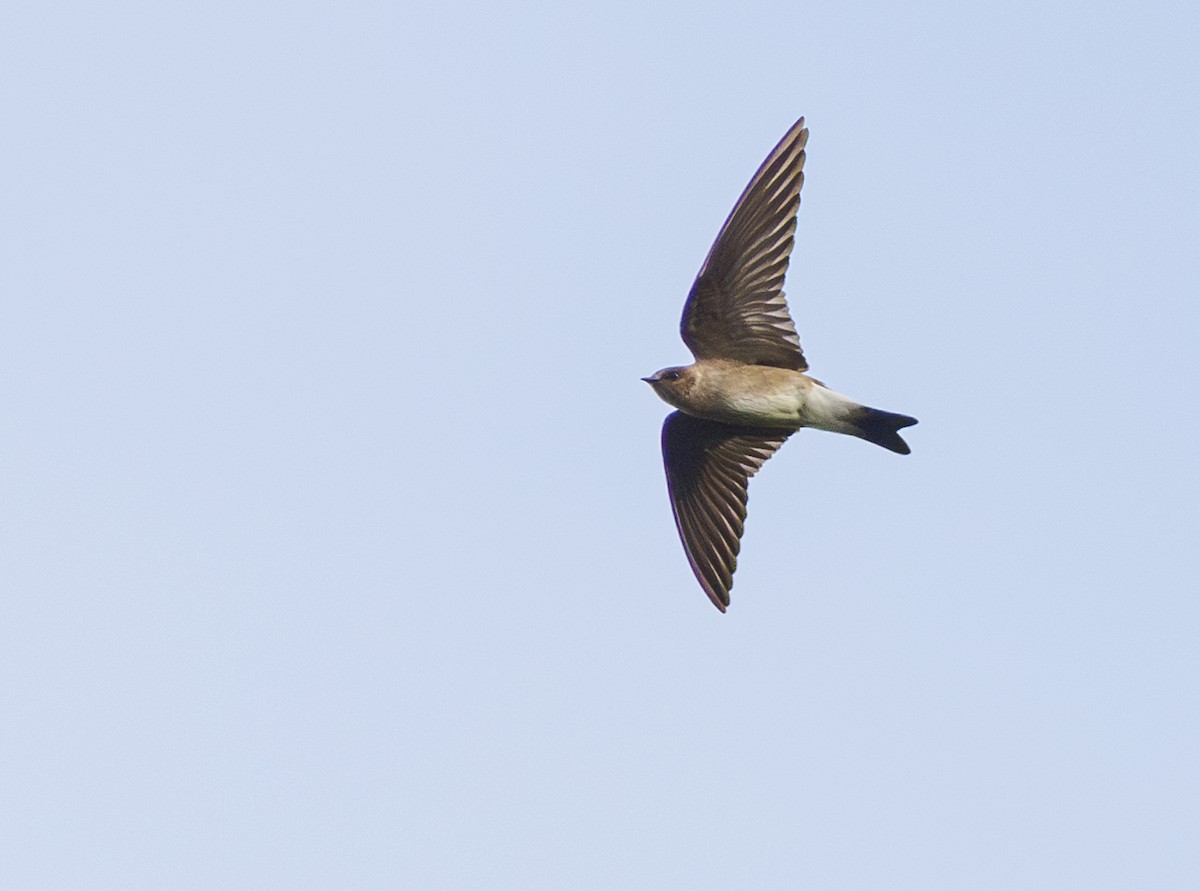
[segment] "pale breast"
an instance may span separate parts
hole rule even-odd
[[[795,428],[800,425],[805,392],[813,384],[806,376],[792,370],[771,367],[738,365],[728,366],[704,367],[689,407],[696,414],[720,421],[758,426]]]

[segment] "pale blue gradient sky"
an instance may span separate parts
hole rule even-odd
[[[0,885],[7,888],[1192,889],[1200,886],[1200,485],[1197,472],[1200,315],[1200,14],[1194,4],[1059,3],[442,5],[211,3],[7,4],[0,16],[0,454]],[[845,437],[802,431],[757,477],[731,613],[721,617],[692,580],[671,522],[657,446],[664,407],[638,377],[688,357],[676,333],[683,298],[720,224],[760,160],[801,113],[813,134],[788,295],[813,373],[843,393],[920,418],[907,459]]]

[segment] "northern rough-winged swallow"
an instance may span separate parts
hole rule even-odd
[[[665,368],[644,379],[664,401],[679,409],[667,417],[662,428],[662,448],[670,498],[679,535],[695,575],[715,606],[724,613],[728,605],[746,512],[748,481],[792,433],[805,426],[856,436],[900,454],[911,451],[896,431],[917,423],[916,418],[865,407],[803,373],[808,368],[782,289],[794,238],[808,134],[803,117],[793,125],[754,175],[719,233],[688,295],[681,322],[681,337],[697,361],[687,366]]]

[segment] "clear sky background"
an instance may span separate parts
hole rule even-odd
[[[6,888],[1193,889],[1200,887],[1200,359],[1200,13],[1194,3],[151,3],[14,3],[0,11],[0,718],[0,885]],[[719,615],[692,577],[673,529],[658,448],[665,407],[638,377],[689,359],[676,331],[683,299],[721,223],[759,162],[801,113],[812,131],[788,296],[814,375],[866,403],[919,417],[909,457],[814,430],[796,434],[756,479],[731,612]]]

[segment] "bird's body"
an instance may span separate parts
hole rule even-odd
[[[680,410],[667,417],[662,434],[664,462],[676,525],[693,571],[715,606],[726,610],[746,512],[748,481],[793,432],[805,427],[856,436],[903,455],[911,450],[896,431],[917,423],[915,418],[867,407],[830,389],[804,372],[808,369],[782,290],[794,236],[808,132],[802,117],[787,133],[755,174],[720,232],[688,296],[681,323],[681,335],[697,361],[690,365],[665,368],[645,379],[663,400]]]
[[[836,432],[849,432],[848,417],[859,405],[854,401],[831,390],[806,374],[789,369],[712,359],[674,370],[682,374],[677,382],[652,377],[647,379],[663,400],[692,416],[728,424],[795,430],[808,427]]]
[[[665,369],[646,379],[663,400],[693,417],[726,424],[793,431],[806,427],[861,437],[901,453],[908,453],[908,448],[899,437],[882,442],[874,435],[878,422],[890,417],[915,423],[914,419],[867,407],[833,390],[806,374],[789,369],[723,360],[706,360],[688,366]]]

